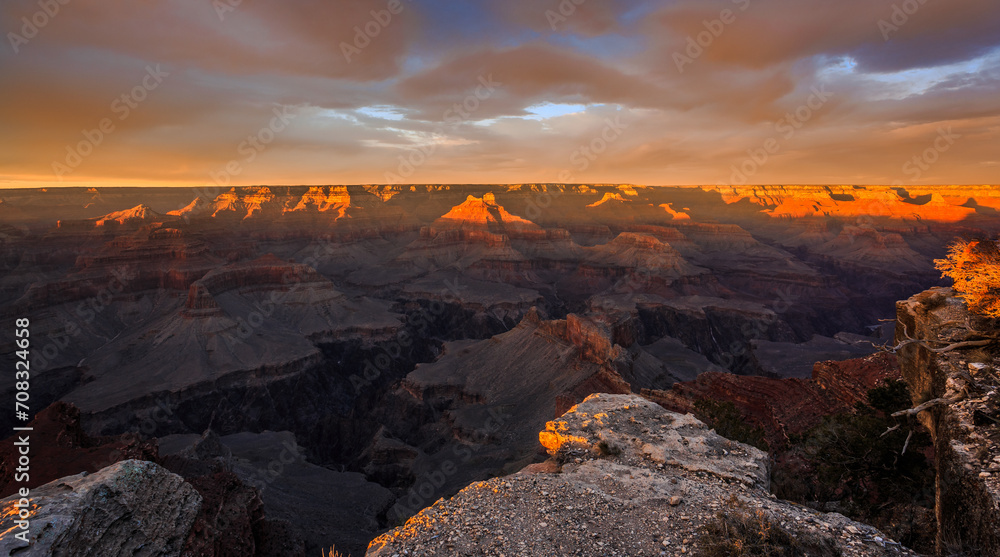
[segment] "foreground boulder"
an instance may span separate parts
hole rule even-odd
[[[760,450],[723,438],[691,416],[673,413],[636,395],[601,395],[590,396],[557,421],[549,422],[539,439],[553,457],[545,463],[531,466],[514,475],[473,484],[449,500],[440,500],[401,526],[372,541],[367,554],[372,557],[400,555],[672,555],[697,554],[708,548],[754,541],[782,548],[796,547],[794,554],[860,556],[915,555],[873,528],[832,513],[822,513],[774,498],[768,494],[768,456]],[[745,532],[765,532],[766,540],[729,538],[740,524],[753,526]]]
[[[6,534],[0,540],[0,554],[24,557],[46,556],[101,557],[131,556],[138,557],[170,557],[179,555],[203,500],[197,491],[180,477],[151,462],[128,460],[113,465],[93,474],[84,473],[57,480],[31,491],[30,541],[28,547],[13,535],[18,530],[11,512],[17,502],[16,496],[2,501],[4,511],[0,527]]]

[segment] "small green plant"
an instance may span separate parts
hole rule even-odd
[[[761,509],[751,509],[737,497],[733,496],[722,505],[726,509],[704,525],[699,545],[699,557],[836,557],[841,554],[833,545],[831,540],[823,538],[804,540],[798,538],[784,528],[765,511]]]
[[[716,430],[718,434],[729,439],[753,446],[764,451],[768,451],[768,444],[765,437],[765,433],[762,427],[751,425],[733,403],[729,401],[722,402],[708,399],[703,399],[695,402],[694,407],[697,417]]]

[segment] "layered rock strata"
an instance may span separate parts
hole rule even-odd
[[[952,555],[957,552],[977,556],[1000,555],[1000,362],[995,341],[985,346],[963,346],[952,348],[957,343],[974,343],[996,333],[996,324],[969,315],[964,302],[949,289],[939,288],[930,290],[898,303],[897,341],[900,345],[899,358],[903,376],[910,386],[915,408],[927,408],[916,415],[928,429],[934,441],[937,475],[936,482],[937,550],[939,555]]]

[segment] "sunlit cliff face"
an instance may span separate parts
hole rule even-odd
[[[953,223],[959,222],[977,214],[977,208],[1000,210],[1000,186],[868,187],[844,186],[805,187],[760,186],[743,188],[729,187],[706,187],[707,190],[720,192],[728,205],[746,201],[762,206],[764,213],[776,218],[831,217],[866,217]]]
[[[349,223],[358,218],[400,218],[419,212],[435,230],[459,229],[526,236],[542,234],[553,225],[593,222],[648,222],[688,228],[729,218],[766,218],[795,222],[804,240],[838,234],[839,227],[830,228],[827,218],[862,227],[884,226],[924,224],[968,224],[977,226],[1000,222],[1000,186],[935,186],[913,187],[879,186],[696,186],[654,187],[645,185],[529,183],[467,187],[443,185],[252,187],[134,190],[132,194],[111,188],[89,190],[60,188],[13,190],[0,197],[0,218],[18,219],[41,218],[57,205],[96,220],[87,226],[211,219],[266,222],[284,218]],[[154,197],[170,196],[170,203],[145,201],[136,192],[155,191]],[[131,206],[117,200],[126,198],[140,204]]]
[[[345,187],[339,187],[326,189],[321,187],[311,187],[305,195],[291,208],[285,208],[283,212],[295,212],[306,211],[311,207],[321,213],[332,211],[336,211],[339,217],[343,217],[346,209],[350,207],[350,197]]]
[[[465,202],[452,208],[449,212],[439,218],[435,224],[487,229],[492,226],[516,229],[538,229],[537,225],[523,218],[513,215],[502,206],[497,203],[494,193],[485,193],[481,199],[469,194]]]

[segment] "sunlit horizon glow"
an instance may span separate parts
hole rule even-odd
[[[991,0],[928,2],[893,20],[895,0],[754,0],[586,2],[559,16],[560,0],[475,0],[456,6],[436,0],[402,0],[388,20],[382,12],[391,2],[236,2],[198,3],[181,0],[109,6],[96,0],[67,3],[28,39],[13,41],[40,8],[35,0],[12,0],[0,6],[5,43],[0,49],[5,85],[0,91],[0,188],[47,187],[312,185],[409,183],[422,184],[615,183],[659,185],[708,184],[996,184],[1000,158],[1000,6]],[[713,23],[730,9],[732,23]],[[278,129],[270,129],[277,114],[286,115]]]

